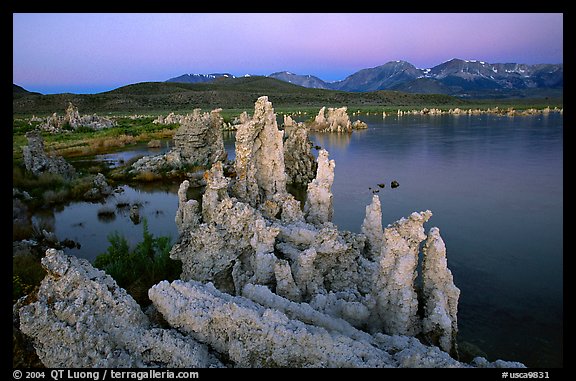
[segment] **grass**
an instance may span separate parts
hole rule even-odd
[[[22,164],[13,162],[13,187],[29,193],[32,199],[26,202],[27,206],[32,210],[65,203],[75,200],[84,200],[84,194],[93,187],[94,173],[89,172],[71,180],[67,180],[57,174],[47,173],[43,173],[37,176],[27,172]]]
[[[143,141],[171,137],[179,125],[161,125],[152,123],[153,118],[133,119],[126,116],[116,118],[118,126],[95,131],[80,130],[68,133],[53,134],[42,132],[45,150],[62,156],[66,158],[99,154],[107,152],[112,148],[121,147]],[[18,119],[13,120],[13,159],[17,161],[22,160],[22,148],[28,144],[23,128],[19,126],[23,123]]]
[[[31,254],[29,255],[20,255],[13,258],[13,286],[12,290],[13,294],[13,304],[21,297],[30,294],[35,288],[39,286],[46,273],[42,267],[39,260]]]
[[[12,289],[13,295],[13,304],[21,297],[30,294],[35,288],[39,286],[46,274],[39,260],[44,253],[37,253],[33,248],[33,250],[13,256],[13,285]],[[26,225],[27,230],[25,235],[22,231],[22,236],[17,239],[32,239],[39,242],[43,239],[43,235],[42,230],[51,231],[50,227],[40,222],[36,222]],[[20,225],[21,230],[25,225]],[[13,239],[16,238],[13,231]]]
[[[165,236],[155,237],[149,232],[146,219],[143,219],[143,235],[142,240],[132,250],[127,240],[123,236],[116,232],[109,235],[108,240],[110,244],[106,252],[97,256],[94,262],[94,266],[103,270],[115,279],[118,285],[123,288],[143,307],[151,303],[147,294],[148,289],[162,280],[172,281],[179,278],[181,271],[181,262],[173,260],[168,256],[172,247],[170,237]]]

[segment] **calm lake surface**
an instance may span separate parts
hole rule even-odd
[[[366,207],[371,201],[373,189],[379,189],[384,226],[416,211],[431,210],[433,215],[424,228],[438,227],[446,244],[449,267],[461,292],[458,315],[459,341],[477,345],[490,360],[501,359],[524,362],[528,367],[563,367],[563,117],[555,112],[548,115],[506,117],[491,115],[465,116],[405,116],[401,117],[359,116],[370,128],[347,134],[315,134],[310,137],[314,143],[328,150],[336,164],[334,186],[334,222],[341,230],[360,231]],[[41,218],[52,220],[58,239],[68,238],[81,242],[81,249],[68,249],[69,253],[92,260],[108,246],[107,235],[114,231],[122,232],[132,244],[142,239],[142,223],[136,225],[129,218],[128,208],[115,208],[118,203],[138,203],[153,235],[170,235],[174,243],[178,235],[174,220],[177,204],[178,184],[150,189],[122,186],[123,192],[114,195],[104,204],[76,203]],[[143,146],[101,158],[113,162],[119,158],[126,160],[135,154],[157,154],[170,148],[168,143],[159,150],[148,150]],[[231,160],[234,156],[234,133],[227,133],[224,140]],[[113,215],[97,215],[102,208],[117,209]],[[389,183],[397,180],[400,187],[392,189]],[[377,183],[386,183],[381,190]]]

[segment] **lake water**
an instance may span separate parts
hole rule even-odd
[[[347,134],[312,134],[311,140],[327,150],[336,162],[334,186],[334,222],[341,230],[360,231],[366,207],[371,201],[373,189],[378,189],[382,207],[384,226],[416,211],[431,210],[434,214],[424,228],[438,226],[446,244],[449,267],[461,292],[458,315],[459,341],[473,344],[485,352],[490,360],[501,359],[520,361],[531,367],[562,367],[563,360],[563,117],[555,112],[548,115],[509,117],[490,115],[466,116],[405,116],[401,117],[361,116],[370,128]],[[108,246],[106,236],[113,231],[121,231],[133,244],[142,239],[142,224],[133,224],[126,208],[115,208],[118,203],[138,203],[153,235],[170,235],[174,242],[178,236],[174,220],[177,204],[177,184],[151,189],[123,186],[124,192],[116,194],[104,204],[75,203],[49,216],[60,239],[69,238],[81,242],[82,249],[68,249],[70,253],[92,260]],[[230,159],[234,157],[234,134],[227,133],[224,140]],[[115,210],[114,215],[97,214],[105,208]],[[392,189],[389,183],[397,180],[400,187]],[[139,153],[146,152],[146,148],[138,147]],[[123,153],[124,160],[133,154]],[[386,183],[381,190],[377,183]]]

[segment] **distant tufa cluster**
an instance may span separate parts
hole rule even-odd
[[[347,107],[335,108],[330,108],[322,107],[312,123],[310,123],[310,129],[317,131],[328,132],[351,132],[355,129],[367,129],[367,123],[358,120],[351,122],[347,112]]]
[[[95,115],[86,115],[80,116],[77,107],[72,104],[70,101],[64,116],[58,116],[56,112],[51,116],[43,120],[39,120],[43,122],[39,125],[39,129],[52,133],[57,133],[75,130],[80,127],[84,127],[96,130],[113,127],[116,125],[116,122],[108,118]],[[38,121],[39,118],[34,117],[31,119]]]

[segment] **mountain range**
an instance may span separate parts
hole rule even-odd
[[[339,81],[328,82],[312,75],[299,75],[287,71],[271,73],[268,77],[309,88],[339,90],[349,92],[367,92],[381,90],[391,90],[411,93],[451,95],[466,98],[549,96],[562,96],[563,88],[563,64],[536,64],[532,65],[517,63],[491,63],[475,60],[464,60],[455,58],[433,67],[424,69],[418,68],[406,61],[392,61],[376,67],[363,69]],[[230,74],[214,73],[216,74],[187,74],[166,80],[166,82],[197,83],[208,83],[224,77],[235,78]]]

